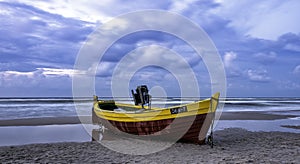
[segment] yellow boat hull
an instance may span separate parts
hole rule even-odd
[[[214,114],[217,108],[219,96],[219,93],[215,93],[210,99],[203,100],[188,104],[164,108],[160,108],[142,109],[142,107],[128,104],[115,103],[118,108],[131,109],[131,111],[117,111],[101,109],[100,107],[105,101],[98,100],[94,102],[93,112],[94,116],[93,122],[102,124],[111,131],[118,133],[122,132],[126,134],[141,136],[147,138],[155,136],[155,138],[166,139],[176,138],[181,141],[199,143],[203,143],[209,128],[214,118]]]

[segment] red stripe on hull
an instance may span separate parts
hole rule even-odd
[[[114,133],[119,134],[120,131],[128,134],[131,134],[147,139],[171,140],[174,139],[184,142],[203,143],[205,139],[208,130],[212,119],[212,114],[199,114],[201,115],[184,117],[173,119],[169,119],[153,121],[133,122],[125,122],[111,121],[105,120],[101,118],[98,118],[103,125]]]

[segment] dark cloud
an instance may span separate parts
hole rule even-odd
[[[164,32],[158,31],[153,31],[150,30],[146,31],[136,32],[123,37],[122,37],[113,44],[105,53],[102,59],[102,60],[107,61],[114,62],[118,62],[121,58],[135,49],[142,46],[148,46],[152,44],[159,45],[165,47],[166,47],[175,51],[179,54],[186,58],[186,59],[192,67],[196,65],[200,62],[201,58],[199,58],[196,54],[195,56],[196,53],[187,43],[173,35]]]
[[[143,43],[147,43],[144,45],[148,45],[152,43],[155,44],[159,44],[163,45],[165,43],[170,42],[171,38],[170,40],[169,38],[173,37],[168,34],[162,32],[156,31],[140,31],[142,32],[137,32],[121,37],[114,43],[109,48],[105,53],[102,59],[104,61],[114,62],[118,62],[121,58],[132,51],[138,47],[143,46]]]
[[[1,8],[4,8],[9,11],[10,15],[1,15],[0,41],[2,46],[0,50],[1,63],[16,63],[11,65],[7,64],[5,68],[1,68],[1,70],[18,70],[22,69],[27,70],[31,68],[33,70],[37,67],[41,67],[44,62],[50,63],[53,62],[53,66],[57,66],[59,62],[63,65],[68,64],[72,66],[75,60],[76,56],[81,44],[86,38],[86,37],[93,29],[85,22],[62,17],[63,16],[48,13],[34,7],[19,3],[11,3],[1,2],[0,4]],[[32,66],[29,65],[32,61]]]

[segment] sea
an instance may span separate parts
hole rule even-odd
[[[59,98],[47,97],[45,98],[0,98],[0,120],[22,119],[29,118],[57,117],[82,116],[87,115],[91,115],[92,108],[93,102],[92,98],[79,98],[73,99],[72,97],[64,98]],[[262,111],[266,112],[286,115],[287,114],[296,115],[300,116],[300,98],[226,98],[226,100],[222,100],[219,102],[224,104],[223,112],[232,112],[255,111]],[[190,103],[199,100],[199,98],[181,98],[174,97],[170,98],[153,98],[151,105],[158,107],[166,107],[176,105]],[[132,100],[127,98],[114,98],[116,101],[126,103],[132,103]],[[113,98],[105,97],[104,100],[108,100]]]
[[[300,126],[300,98],[277,98],[227,98],[220,101],[221,106],[225,105],[222,110],[223,113],[242,112],[264,112],[268,114],[285,115],[292,115],[296,117],[289,118],[270,120],[218,120],[214,130],[221,130],[227,128],[244,128],[250,131],[276,131],[300,133],[299,129],[284,127],[285,125]],[[87,116],[91,116],[93,102],[92,98],[78,98],[74,99],[70,97],[59,98],[55,97],[44,97],[42,98],[0,98],[0,120],[7,120],[26,119],[37,118]],[[48,125],[26,126],[0,126],[0,146],[14,145],[18,145],[34,143],[65,142],[67,141],[82,142],[91,140],[90,132],[85,132],[86,128],[82,124],[68,125]],[[189,103],[200,99],[198,98],[182,98],[173,97],[169,98],[153,98],[151,105],[159,107],[166,107],[175,105]],[[115,98],[116,101],[127,103],[132,103],[132,100],[127,98]],[[109,96],[102,99],[111,99]]]

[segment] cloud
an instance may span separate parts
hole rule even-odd
[[[293,81],[289,80],[280,80],[276,83],[278,83],[278,87],[279,89],[288,90],[292,90],[293,92],[293,94],[291,95],[295,96],[293,95],[297,96],[297,92],[294,91],[300,90],[300,84],[298,81],[297,83]]]
[[[285,43],[294,43],[294,42],[298,43],[300,40],[300,35],[295,33],[289,32],[287,33],[286,33],[282,35],[278,38],[278,41]]]
[[[300,23],[294,20],[293,15],[300,15],[300,11],[298,9],[300,2],[296,0],[292,0],[285,2],[278,0],[271,0],[261,1],[257,3],[253,3],[253,1],[249,0],[244,1],[232,0],[222,0],[224,1],[219,1],[220,7],[213,10],[215,14],[228,20],[230,20],[230,26],[234,28],[241,33],[245,35],[249,35],[253,37],[271,40],[276,40],[280,36],[284,34],[289,32],[298,33],[300,32]],[[244,10],[241,13],[241,7]]]
[[[112,73],[117,63],[112,62],[102,61],[103,62],[97,63],[95,62],[88,70],[86,73],[85,71],[86,75],[92,76],[103,77],[111,77],[112,75]]]
[[[69,65],[70,68],[73,64],[81,43],[85,40],[86,37],[92,30],[88,23],[72,19],[66,19],[57,14],[51,14],[34,7],[22,3],[12,2],[0,2],[0,8],[5,10],[5,12],[0,13],[0,21],[1,25],[0,32],[0,42],[1,46],[0,51],[1,60],[0,63],[6,67],[0,67],[0,71],[11,70],[17,70],[24,71],[34,70],[38,67],[44,67],[43,63],[53,64],[53,67]]]
[[[15,71],[4,71],[0,72],[1,77],[3,82],[8,85],[13,85],[15,80],[19,85],[19,83],[23,83],[27,85],[26,81],[34,80],[33,81],[37,80],[37,81],[42,78],[59,77],[65,76],[70,78],[75,75],[78,75],[85,74],[85,72],[75,70],[71,69],[65,69],[45,68],[38,68],[34,71],[25,72]],[[24,81],[19,79],[28,79]]]
[[[0,72],[0,87],[1,91],[0,96],[59,96],[57,95],[64,96],[70,96],[71,92],[72,92],[71,88],[72,84],[71,77],[75,75],[83,75],[83,72],[70,69],[63,69],[43,68],[39,68],[34,71],[25,72],[13,71],[4,71]]]
[[[163,1],[159,1],[154,3],[149,1],[140,0],[134,1],[110,0],[102,0],[100,3],[98,0],[80,1],[62,1],[58,0],[46,1],[40,1],[34,2],[30,0],[21,0],[16,2],[21,2],[29,5],[52,14],[58,13],[62,16],[66,18],[71,18],[87,22],[101,24],[104,22],[108,21],[114,17],[128,12],[145,9],[167,9],[173,2],[169,0]]]
[[[176,43],[179,39],[175,37],[165,33],[158,31],[153,31],[147,30],[149,31],[143,31],[132,33],[121,38],[114,43],[113,44],[105,53],[102,59],[104,61],[113,62],[117,62],[125,55],[136,48],[139,47],[147,46],[153,44],[160,45],[171,48],[175,45],[179,45]]]
[[[127,66],[129,67],[133,66],[134,67],[136,65],[135,62],[140,64],[138,65],[147,65],[150,63],[154,63],[157,65],[163,66],[167,68],[179,70],[180,70],[180,68],[184,69],[180,71],[185,71],[187,64],[186,60],[182,58],[179,54],[175,55],[175,53],[168,49],[157,45],[150,45],[150,46],[138,48],[129,56],[133,58],[132,62]]]
[[[300,32],[298,35],[293,33],[287,33],[279,37],[278,41],[276,42],[278,47],[278,45],[284,50],[288,50],[290,52],[294,52],[299,53],[300,51]]]
[[[181,13],[190,8],[191,4],[192,6],[195,1],[196,0],[183,0],[181,1],[177,1],[173,2],[169,9],[170,11],[177,12]]]
[[[174,1],[170,0],[153,2],[140,0],[135,1],[106,0],[101,2],[94,0],[88,1],[61,1],[57,0],[49,1],[12,0],[0,2],[0,78],[1,91],[13,94],[14,88],[16,93],[19,88],[26,93],[31,93],[24,89],[26,82],[28,88],[32,87],[38,93],[64,93],[61,88],[68,88],[66,92],[71,94],[71,76],[96,72],[96,79],[105,80],[105,85],[101,85],[101,90],[109,91],[111,76],[117,64],[125,55],[142,47],[153,45],[158,45],[176,52],[186,61],[196,74],[200,85],[209,83],[209,76],[205,65],[192,48],[183,41],[171,35],[155,31],[143,31],[124,36],[112,45],[106,52],[100,62],[96,61],[87,72],[79,72],[72,74],[72,68],[79,50],[86,38],[95,28],[116,16],[129,12],[145,9],[160,9],[174,12],[184,16],[203,28],[214,42],[223,59],[229,83],[235,88],[234,93],[242,93],[246,92],[245,86],[262,88],[262,82],[268,82],[269,88],[276,88],[275,80],[286,79],[296,86],[300,69],[299,65],[300,39],[299,23],[294,18],[300,15],[298,10],[299,2],[295,0],[291,0],[287,2],[268,0],[255,3],[249,0],[243,1],[219,0],[215,1],[203,0],[194,0]],[[171,90],[174,83],[165,83],[165,81],[175,81],[174,77],[170,76],[167,71],[157,67],[147,67],[136,74],[135,78],[146,81],[152,78],[153,83],[158,82]],[[161,59],[166,60],[164,54],[160,56],[156,53],[166,53],[162,51],[158,51],[150,48],[143,51],[136,51],[137,55],[135,62],[143,63]],[[168,67],[175,69],[183,74],[185,70],[183,62],[169,58],[167,63]],[[180,32],[184,32],[180,24],[169,26]],[[162,22],[168,19],[158,17],[156,22]],[[138,19],[134,21],[137,25],[143,21]],[[123,26],[134,27],[121,21]],[[126,70],[121,73],[126,74]]]
[[[237,54],[235,52],[229,51],[231,52],[226,52],[224,55],[223,60],[227,75],[227,77],[235,77],[240,76],[240,69],[235,63],[236,58],[237,60]]]
[[[294,68],[293,73],[299,75],[300,75],[300,65],[298,65]]]
[[[225,67],[230,68],[230,67],[234,67],[233,62],[237,57],[237,54],[233,52],[227,52],[226,54],[225,52],[224,59],[224,63]]]
[[[268,82],[272,79],[268,76],[268,74],[267,70],[262,69],[258,70],[249,69],[247,72],[248,77],[251,81],[258,82]]]
[[[257,53],[253,55],[256,60],[257,58],[257,61],[263,64],[271,64],[275,62],[277,58],[277,54],[274,52],[265,53],[259,52],[261,53]]]
[[[293,51],[300,52],[300,46],[296,44],[287,44],[284,48],[284,49]]]
[[[166,70],[180,78],[187,77],[184,79],[190,78],[193,73],[191,66],[188,63],[183,57],[168,49],[157,45],[149,45],[151,46],[141,47],[136,49],[129,54],[128,54],[119,62],[114,71],[115,78],[120,79],[125,79],[132,78],[130,77],[141,69],[148,68],[143,70],[143,74],[137,73],[136,77],[142,80],[151,81],[157,81],[157,77],[161,81],[168,77],[166,75]]]

